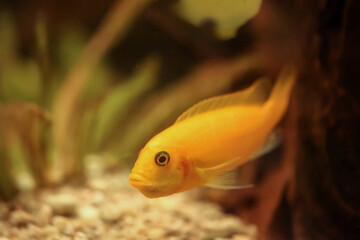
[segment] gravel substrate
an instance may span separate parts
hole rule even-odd
[[[127,174],[117,173],[88,180],[86,186],[65,185],[55,189],[44,189],[33,192],[23,193],[14,201],[7,204],[0,202],[0,240],[15,239],[25,240],[29,239],[60,240],[91,240],[104,239],[108,240],[157,239],[175,240],[179,239],[190,240],[213,239],[222,240],[226,239],[243,240],[253,239],[256,228],[244,225],[237,217],[224,214],[217,205],[198,200],[198,190],[158,199],[147,199],[128,184]]]

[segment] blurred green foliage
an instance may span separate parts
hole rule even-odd
[[[1,41],[0,48],[0,82],[1,86],[0,93],[0,99],[3,101],[9,101],[17,99],[23,101],[34,102],[39,103],[40,90],[41,86],[40,79],[39,70],[35,59],[23,59],[18,56],[17,51],[16,36],[15,29],[13,22],[8,14],[2,13],[0,16],[0,37]]]
[[[141,104],[141,97],[155,85],[156,75],[160,65],[156,59],[151,58],[138,69],[137,73],[124,83],[113,88],[104,99],[102,104],[97,111],[97,122],[92,129],[92,140],[91,149],[97,151],[106,146],[102,144],[106,144],[108,139],[113,135],[112,130],[116,128],[116,125],[126,122],[127,114],[131,113],[130,109],[136,108],[138,104]]]
[[[46,19],[39,17],[36,27],[36,45],[37,51],[35,56],[25,57],[19,52],[16,29],[11,15],[4,12],[0,14],[0,73],[0,165],[2,172],[0,182],[0,194],[5,199],[11,198],[18,188],[24,189],[38,185],[49,184],[56,180],[58,162],[65,162],[63,159],[54,158],[54,149],[52,115],[54,103],[64,83],[64,79],[74,66],[86,46],[88,41],[85,33],[79,29],[68,27],[58,40],[56,46],[49,46]],[[98,64],[92,71],[88,81],[82,90],[75,116],[71,120],[72,124],[79,126],[74,131],[65,134],[74,145],[77,160],[80,164],[75,173],[81,174],[81,163],[87,154],[104,152],[107,143],[116,137],[117,133],[112,130],[119,125],[126,125],[127,115],[132,113],[143,97],[155,86],[160,65],[159,57],[150,57],[140,64],[132,76],[126,78],[112,69],[105,59]]]

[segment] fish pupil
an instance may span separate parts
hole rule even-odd
[[[166,157],[165,156],[161,156],[159,159],[160,164],[161,163],[164,163],[166,161]]]

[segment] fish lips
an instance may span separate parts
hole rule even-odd
[[[161,191],[159,191],[155,188],[153,184],[150,184],[148,180],[143,176],[141,174],[135,173],[131,173],[129,176],[129,183],[134,187],[140,191],[143,195],[149,198],[156,198],[165,196],[169,194],[167,194]]]
[[[151,186],[148,182],[146,178],[140,174],[136,173],[131,173],[129,176],[129,182],[133,187],[138,188],[150,188]]]

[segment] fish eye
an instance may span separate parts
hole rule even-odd
[[[155,160],[156,164],[160,166],[164,166],[167,165],[170,159],[170,155],[166,152],[164,151],[160,151],[162,152],[158,152],[155,156]]]

